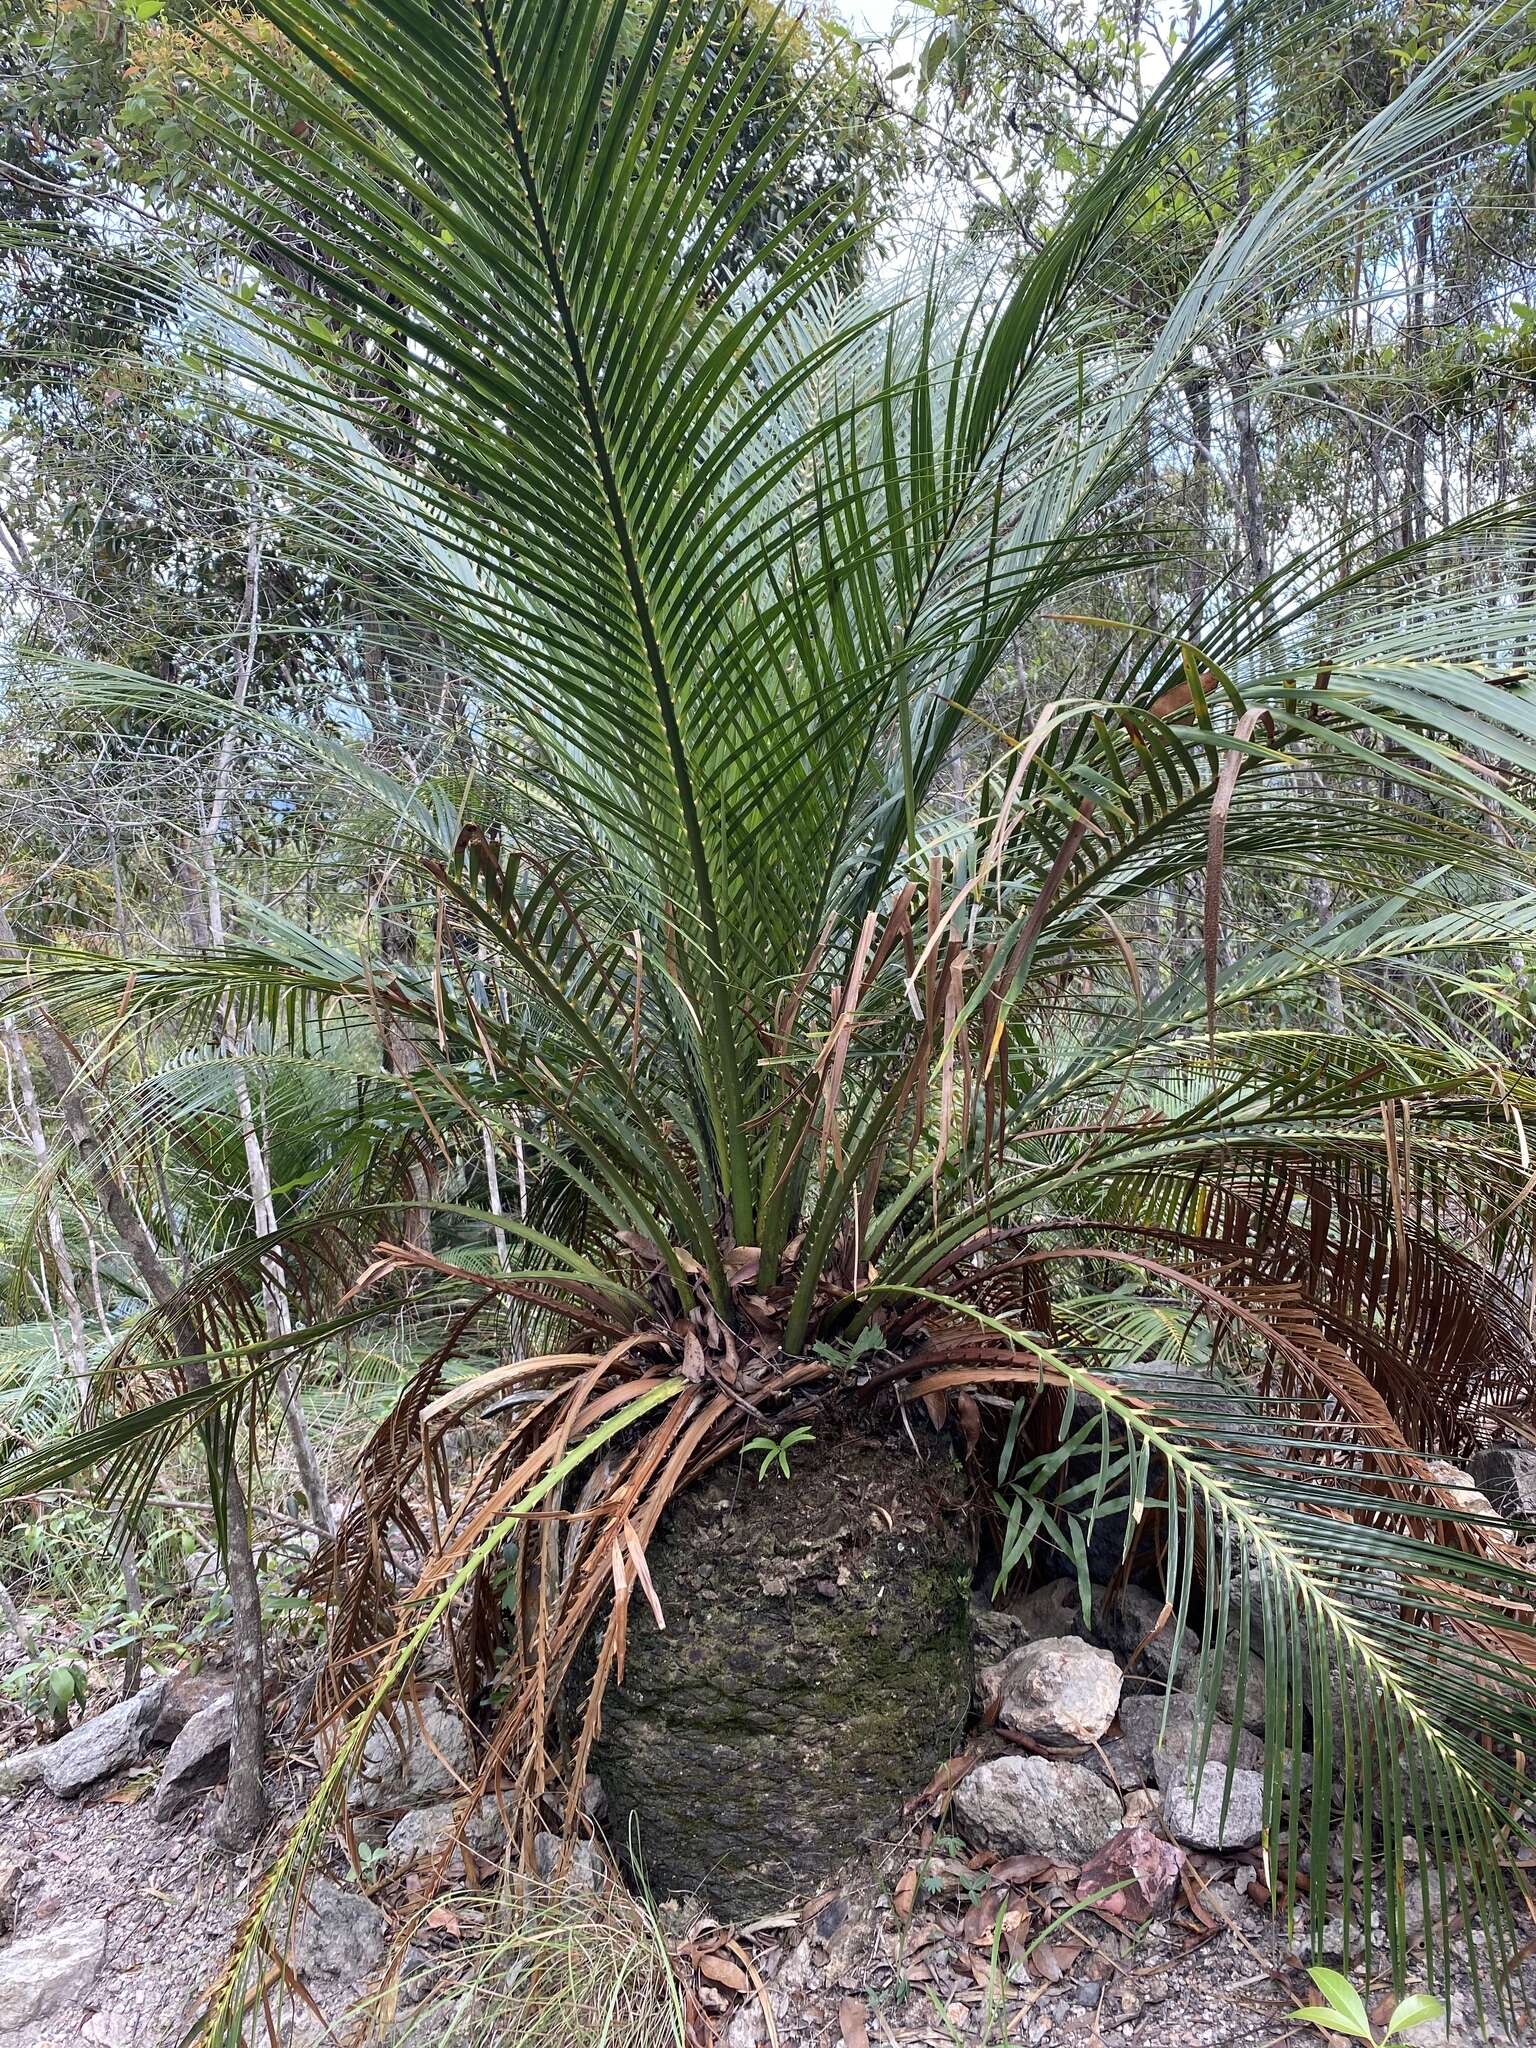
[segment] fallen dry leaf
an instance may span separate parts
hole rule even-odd
[[[942,1764],[920,1794],[906,1802],[903,1811],[910,1816],[949,1794],[974,1766],[978,1759],[973,1752],[967,1751],[948,1759]]]
[[[898,1918],[904,1920],[910,1919],[914,1907],[919,1881],[919,1867],[915,1863],[907,1868],[898,1882],[893,1893],[893,1907]]]
[[[990,1946],[1000,1918],[1007,1908],[1008,1895],[1005,1890],[991,1889],[980,1896],[968,1910],[962,1923],[962,1936],[969,1944]]]
[[[1218,1930],[1225,1926],[1226,1922],[1212,1912],[1202,1901],[1200,1887],[1186,1864],[1179,1872],[1179,1881],[1189,1908],[1200,1926],[1207,1931]]]
[[[120,1806],[131,1806],[141,1802],[157,1783],[157,1773],[149,1772],[129,1779],[103,1795],[99,1803],[103,1805]]]
[[[847,1996],[841,2000],[839,2008],[839,2026],[843,2048],[870,2048],[867,2021],[867,2009],[863,2000],[852,1996]]]
[[[988,1875],[991,1881],[999,1884],[1018,1885],[1031,1883],[1059,1867],[1054,1858],[1038,1853],[1028,1853],[1008,1857],[991,1866]]]
[[[461,1924],[457,1914],[448,1905],[439,1905],[429,1912],[423,1924],[427,1927],[444,1932],[455,1938],[459,1937],[461,1930]]]
[[[744,1970],[727,1956],[714,1950],[698,1956],[696,1966],[701,1977],[712,1983],[745,1995],[751,1988],[750,1980]]]

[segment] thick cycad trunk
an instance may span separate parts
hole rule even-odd
[[[971,1578],[964,1483],[948,1451],[934,1443],[919,1458],[906,1436],[824,1430],[789,1454],[791,1476],[756,1477],[757,1456],[719,1471],[676,1503],[649,1550],[649,1564],[667,1622],[660,1632],[638,1599],[632,1605],[624,1685],[609,1690],[596,1762],[609,1796],[614,1845],[637,1855],[657,1896],[699,1892],[725,1917],[744,1919],[817,1887],[822,1877],[892,1822],[961,1738],[972,1685],[966,1607]]]

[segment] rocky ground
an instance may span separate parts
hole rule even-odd
[[[1054,1580],[1001,1609],[977,1596],[972,1619],[979,1672],[976,1722],[966,1749],[912,1798],[900,1828],[812,1897],[735,1932],[716,1926],[693,1900],[660,1903],[671,1945],[693,1980],[693,2048],[1004,2048],[1004,2044],[1158,2043],[1158,2048],[1269,2048],[1319,2037],[1286,2018],[1309,1994],[1299,1950],[1306,1928],[1282,1925],[1283,1880],[1261,1841],[1262,1668],[1229,1664],[1203,1767],[1196,1767],[1204,1722],[1193,1701],[1165,1683],[1179,1643],[1156,1595],[1097,1587],[1085,1618],[1074,1581]],[[0,1763],[0,2048],[174,2048],[218,1973],[261,1864],[222,1853],[210,1829],[230,1744],[227,1681],[214,1670],[156,1677],[129,1701],[99,1704],[77,1728],[47,1743],[18,1726]],[[357,2036],[350,2014],[381,1975],[395,1938],[423,1903],[422,1873],[456,1824],[455,1797],[471,1765],[470,1733],[447,1701],[425,1694],[397,1730],[375,1729],[353,1796],[354,1870],[336,1840],[288,1959],[304,1993],[289,2024],[293,2047]],[[1324,1961],[1341,1961],[1342,1911],[1362,1879],[1335,1848],[1296,1876],[1304,1904],[1322,1888]],[[411,1950],[415,1989],[454,1975],[456,1945],[474,1929],[475,1908],[436,1913]],[[1450,2022],[1405,2037],[1463,2047],[1533,2038],[1480,2021],[1466,1976],[1452,1982]],[[501,1811],[487,1800],[468,1819],[457,1877],[470,1885],[494,1872],[506,1840]],[[273,1760],[279,1824],[313,1782],[314,1757],[302,1748]],[[572,1913],[608,1877],[597,1847],[583,1846],[568,1893]],[[602,1821],[601,1787],[591,1784],[585,1804]],[[539,1839],[547,1876],[559,1845]],[[1410,1988],[1427,1983],[1421,1948]]]

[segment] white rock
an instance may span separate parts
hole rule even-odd
[[[104,1960],[107,1930],[105,1919],[92,1918],[54,1921],[30,1935],[12,1939],[0,1951],[0,2035],[29,2026],[58,2013],[63,2007],[82,1998],[97,1976]]]
[[[1069,1635],[1023,1644],[983,1677],[991,1697],[998,1698],[998,1720],[1003,1727],[1046,1744],[1077,1744],[1096,1741],[1107,1731],[1119,1707],[1122,1681],[1121,1670],[1112,1654]]]
[[[1181,1773],[1163,1785],[1163,1811],[1169,1833],[1190,1847],[1213,1851],[1248,1847],[1259,1841],[1263,1825],[1263,1777],[1258,1771],[1234,1768],[1228,1795],[1226,1766],[1206,1765],[1193,1789]]]
[[[956,1787],[952,1807],[960,1831],[971,1844],[1010,1853],[1033,1851],[1059,1856],[1065,1861],[1080,1861],[1095,1850],[1121,1825],[1123,1810],[1119,1796],[1097,1775],[1078,1764],[1031,1756],[1006,1756],[978,1764]]]

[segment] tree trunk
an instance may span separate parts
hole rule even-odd
[[[88,1399],[91,1375],[83,1312],[73,1262],[68,1247],[56,1193],[50,1189],[44,1208],[45,1229],[57,1292],[65,1314],[69,1365],[82,1411]],[[29,1059],[17,1025],[9,1018],[0,1021],[0,1038],[15,1074],[25,1134],[41,1177],[47,1173],[48,1144]],[[143,1611],[143,1601],[136,1560],[136,1531],[127,1523],[116,1531],[115,1543],[123,1584],[126,1611],[136,1619]],[[134,1641],[124,1655],[123,1697],[136,1693],[142,1680],[142,1645]]]
[[[236,1457],[231,1456],[227,1470],[225,1546],[235,1648],[234,1726],[228,1791],[220,1823],[220,1835],[234,1846],[250,1841],[263,1825],[268,1811],[262,1776],[265,1731],[263,1638],[259,1583],[252,1544],[248,1509]],[[74,1055],[47,1011],[39,1005],[33,1014],[36,1044],[75,1154],[92,1185],[118,1245],[139,1274],[153,1302],[162,1307],[172,1304],[178,1290],[130,1193],[119,1177],[83,1103]],[[211,1385],[201,1333],[189,1320],[175,1315],[172,1332],[188,1387],[204,1390]],[[19,943],[5,911],[0,907],[0,947],[19,953]]]
[[[1187,482],[1186,501],[1191,532],[1186,589],[1191,634],[1197,637],[1202,629],[1207,593],[1209,554],[1210,490],[1212,414],[1210,374],[1192,369],[1184,378],[1182,387],[1190,419],[1192,453]]]
[[[636,1839],[646,1878],[659,1895],[702,1892],[723,1917],[746,1918],[816,1889],[852,1853],[881,1834],[959,1744],[971,1691],[968,1601],[971,1576],[961,1475],[945,1448],[934,1446],[919,1465],[904,1438],[838,1432],[823,1423],[815,1440],[790,1453],[790,1478],[772,1470],[759,1482],[754,1458],[724,1467],[677,1502],[648,1548],[648,1562],[667,1623],[663,1633],[637,1598],[631,1608],[624,1684],[609,1688],[595,1761],[609,1798],[613,1841],[623,1851]]]

